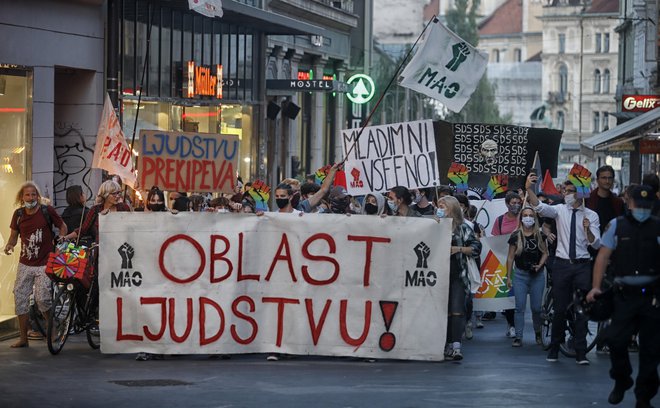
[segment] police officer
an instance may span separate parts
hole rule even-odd
[[[612,220],[606,229],[594,267],[592,288],[586,299],[592,303],[601,292],[601,284],[610,256],[615,252],[614,263],[615,279],[614,310],[606,338],[610,348],[611,369],[610,376],[616,381],[607,401],[616,405],[622,401],[626,390],[633,386],[632,369],[628,353],[628,344],[632,334],[638,329],[640,350],[639,357],[639,371],[636,382],[635,393],[637,401],[636,407],[651,407],[650,401],[657,394],[659,385],[658,368],[660,355],[660,218],[650,215],[654,200],[652,189],[647,185],[633,187],[627,213]]]

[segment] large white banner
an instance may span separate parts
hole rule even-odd
[[[486,237],[481,239],[482,247],[480,272],[481,270],[481,286],[474,295],[473,304],[473,310],[478,311],[496,311],[515,308],[515,299],[513,289],[509,290],[507,286],[506,276],[507,274],[506,263],[508,252],[508,240],[511,235],[507,235]]]
[[[439,21],[430,22],[430,29],[424,41],[402,73],[400,85],[424,94],[439,101],[452,111],[459,112],[467,102],[477,86],[487,67],[488,55],[476,49],[446,27]]]
[[[101,345],[104,353],[146,352],[172,354],[199,354],[274,352],[303,355],[325,355],[442,361],[446,334],[449,270],[450,221],[418,218],[326,215],[297,215],[270,213],[264,215],[197,213],[112,213],[100,218],[100,251],[99,265]]]
[[[477,221],[480,225],[484,227],[487,236],[492,236],[491,232],[497,218],[508,211],[505,203],[505,199],[495,199],[491,201],[474,199],[470,198],[470,205],[475,205],[478,210]]]
[[[439,186],[439,180],[433,124],[430,120],[417,121],[366,127],[358,139],[359,129],[348,129],[342,131],[343,156],[347,158],[345,168],[347,189],[350,195],[362,195],[373,192],[385,192],[396,186],[404,186],[410,189]]]

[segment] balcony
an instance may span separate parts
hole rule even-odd
[[[561,92],[548,92],[548,94],[547,103],[553,105],[559,105],[564,104],[567,100],[567,95]]]

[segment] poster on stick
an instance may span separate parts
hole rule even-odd
[[[481,275],[481,285],[474,296],[473,305],[475,311],[493,311],[510,309],[515,307],[515,299],[513,290],[508,289],[506,281],[506,273],[507,275],[506,263],[508,252],[508,240],[510,235],[506,235],[481,238],[482,246],[481,259],[482,263],[480,267]]]
[[[169,191],[233,193],[237,168],[239,143],[237,135],[213,134],[186,132],[167,132],[155,130],[142,130],[140,134],[138,164],[138,172],[140,184],[144,189],[153,186]]]
[[[103,353],[225,354],[244,353],[273,353],[425,360],[442,361],[446,333],[449,274],[450,221],[419,218],[323,215],[318,217],[273,213],[263,215],[195,213],[114,213],[99,217],[102,252],[99,258],[100,315],[101,344]]]
[[[373,192],[385,192],[396,186],[404,186],[410,189],[432,187],[438,184],[439,179],[433,122],[428,120],[365,127],[358,139],[359,129],[347,129],[342,131],[343,155],[346,159],[345,170],[347,174],[347,189],[350,195],[362,195]]]

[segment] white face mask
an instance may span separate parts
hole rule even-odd
[[[522,224],[526,227],[532,227],[535,223],[534,217],[528,216],[523,216],[521,222],[522,220]]]
[[[565,196],[564,197],[564,202],[570,207],[572,207],[576,201],[576,194],[574,193],[572,193]]]
[[[36,207],[38,203],[36,200],[35,201],[25,202],[24,204],[27,209],[31,209]]]

